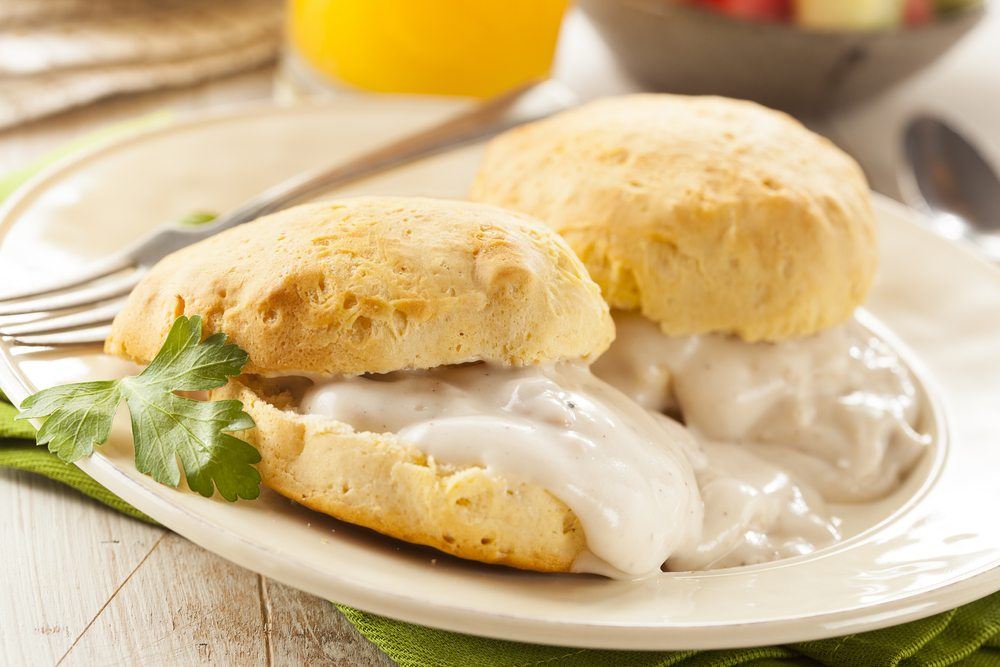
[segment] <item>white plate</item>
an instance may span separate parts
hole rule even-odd
[[[815,554],[766,565],[708,573],[675,573],[640,582],[620,582],[589,576],[531,574],[463,562],[393,541],[305,510],[266,490],[259,501],[232,504],[160,486],[135,471],[128,435],[118,430],[106,446],[80,466],[100,483],[167,526],[228,559],[303,590],[376,613],[451,630],[533,642],[608,648],[653,649],[718,648],[791,642],[869,630],[925,616],[1000,590],[1000,442],[997,410],[1000,391],[1000,271],[921,229],[911,211],[879,198],[882,244],[881,274],[868,306],[917,353],[905,353],[931,396],[939,397],[944,408],[931,410],[927,428],[939,431],[935,447],[903,490],[885,502],[844,511],[857,536]],[[286,174],[333,160],[433,119],[452,107],[442,101],[381,99],[349,99],[327,108],[260,109],[200,119],[114,143],[61,163],[30,182],[0,213],[0,285],[18,285],[74,269],[86,260],[121,247],[155,225],[197,209],[225,210]],[[462,196],[481,150],[474,146],[350,188],[351,192]],[[85,350],[42,352],[0,346],[0,386],[17,402],[37,387],[79,378],[87,372],[80,359],[97,353]]]

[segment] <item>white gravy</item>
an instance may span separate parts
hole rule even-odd
[[[736,444],[811,484],[827,502],[854,502],[879,498],[894,490],[925,449],[928,439],[915,430],[919,407],[911,376],[891,349],[854,321],[805,338],[776,343],[749,343],[722,334],[669,338],[655,324],[638,314],[615,312],[617,336],[609,351],[594,364],[593,372],[651,410],[679,415],[699,440]]]
[[[666,569],[676,571],[713,569],[756,564],[809,553],[840,539],[839,520],[831,516],[819,495],[806,485],[796,483],[787,472],[737,445],[705,442],[702,446],[703,459],[696,467],[696,474],[704,505],[703,539],[695,547],[679,551],[666,562]]]
[[[538,484],[568,505],[583,524],[589,551],[574,564],[574,569],[630,578],[658,572],[663,563],[677,554],[694,553],[700,543],[703,508],[691,462],[693,442],[682,426],[645,410],[616,389],[594,377],[583,364],[563,363],[555,365],[523,368],[500,368],[484,364],[448,366],[426,371],[404,371],[372,376],[332,378],[317,382],[302,398],[300,412],[328,416],[362,431],[397,433],[400,439],[451,465],[479,465],[511,481]]]

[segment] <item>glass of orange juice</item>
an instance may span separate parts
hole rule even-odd
[[[563,15],[570,0],[288,0],[288,26],[289,56],[300,70],[337,88],[396,93],[416,93],[487,97],[549,74]]]

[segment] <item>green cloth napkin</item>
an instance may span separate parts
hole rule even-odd
[[[958,665],[965,667],[1000,667],[1000,592],[959,608],[900,626],[838,638],[783,646],[721,651],[652,652],[609,651],[542,646],[482,638],[423,627],[370,614],[343,605],[337,607],[362,634],[403,667],[547,666],[582,665],[619,665],[629,667],[672,667],[804,665],[931,667]],[[26,422],[14,422],[16,411],[0,392],[0,467],[14,468],[40,474],[74,488],[116,510],[150,523],[155,521],[105,489],[71,463],[67,464],[34,443],[34,429]],[[0,199],[53,160],[99,140],[165,121],[168,116],[158,115],[106,130],[42,160],[0,179]]]

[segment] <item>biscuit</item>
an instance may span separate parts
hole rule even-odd
[[[586,547],[585,534],[576,516],[565,504],[537,485],[511,483],[478,467],[456,467],[439,463],[391,434],[357,432],[344,423],[317,415],[303,415],[282,407],[281,395],[271,394],[252,378],[241,378],[212,393],[212,399],[234,398],[240,400],[257,425],[240,436],[258,448],[263,459],[257,466],[265,485],[304,506],[409,542],[430,546],[462,558],[538,571],[569,572],[574,560]]]
[[[476,466],[450,466],[436,461],[391,433],[362,432],[330,418],[296,412],[290,391],[275,377],[357,375],[480,361],[512,366],[596,357],[607,348],[615,333],[608,308],[580,260],[556,233],[535,219],[483,204],[415,198],[363,197],[300,206],[224,232],[167,256],[143,278],[114,322],[105,351],[146,364],[154,357],[176,316],[202,315],[206,335],[221,331],[250,354],[245,374],[211,393],[212,399],[237,398],[257,425],[242,434],[263,456],[258,467],[265,485],[310,508],[383,533],[469,559],[541,571],[568,571],[587,543],[577,515],[542,487],[502,478]]]
[[[177,251],[160,261],[133,291],[113,325],[104,350],[145,364],[156,354],[176,316],[201,314],[206,332],[224,331],[251,356],[245,372],[356,375],[480,361],[509,365],[528,365],[574,358],[594,358],[606,349],[614,335],[613,323],[595,285],[574,253],[559,236],[533,218],[481,204],[420,198],[360,197],[295,207],[234,228]]]
[[[785,114],[748,102],[715,97],[642,94],[604,99],[510,131],[490,141],[471,191],[471,199],[511,208],[541,218],[564,237],[582,259],[613,308],[640,311],[673,337],[713,332],[737,335],[749,341],[775,340],[808,335],[847,319],[864,299],[873,280],[877,259],[875,220],[865,177],[853,158]]]

